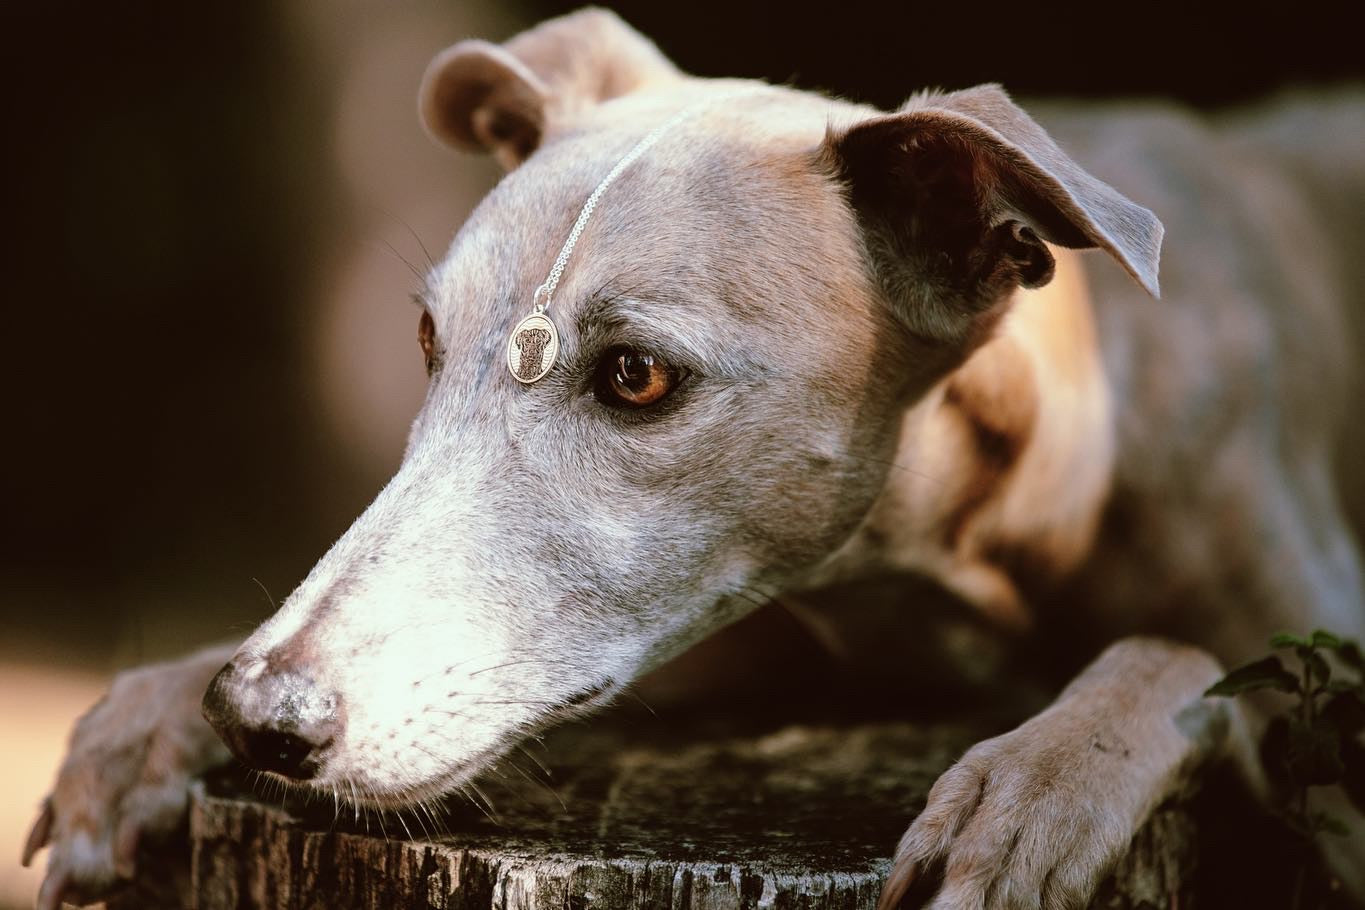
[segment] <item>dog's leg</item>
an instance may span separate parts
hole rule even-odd
[[[1159,639],[1129,638],[1112,645],[1063,691],[1049,708],[1011,732],[978,744],[940,778],[929,794],[927,806],[900,841],[878,910],[895,910],[911,887],[927,888],[941,876],[942,884],[927,905],[932,908],[1056,908],[1082,906],[1130,841],[1147,815],[1203,761],[1230,751],[1244,761],[1253,755],[1247,730],[1233,701],[1203,698],[1202,692],[1223,674],[1218,662],[1202,650]]]
[[[55,784],[27,840],[22,859],[26,866],[36,851],[51,844],[47,872],[37,901],[37,910],[55,910],[64,901],[92,901],[121,881],[132,878],[139,839],[172,832],[185,815],[190,779],[229,757],[227,751],[201,715],[200,702],[211,677],[231,658],[236,645],[205,649],[179,661],[141,667],[117,675],[108,694],[77,722]]]

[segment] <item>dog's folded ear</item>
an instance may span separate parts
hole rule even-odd
[[[681,78],[681,73],[653,44],[610,11],[588,8],[545,22],[500,46],[479,40],[462,41],[441,52],[428,67],[419,92],[419,111],[425,127],[438,140],[459,149],[491,151],[508,170],[518,165],[538,147],[547,132],[571,120],[574,114],[604,101],[642,89],[657,82]]]
[[[899,112],[869,119],[828,135],[820,154],[828,167],[842,180],[866,238],[870,267],[900,314],[917,332],[945,340],[969,340],[998,316],[999,304],[1016,286],[1037,287],[1052,279],[1054,260],[1044,241],[1068,248],[1103,248],[1154,296],[1158,294],[1158,263],[1163,227],[1155,216],[1082,169],[998,86],[986,85],[953,93],[925,93],[910,100]]]

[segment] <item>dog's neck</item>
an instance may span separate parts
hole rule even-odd
[[[883,491],[855,536],[814,574],[812,587],[885,572],[911,571],[931,577],[998,622],[1018,629],[1031,621],[1020,588],[1021,576],[1046,583],[1062,576],[1082,562],[1092,544],[1111,480],[1114,457],[1113,410],[1097,341],[1087,282],[1078,254],[1056,248],[1057,276],[1045,288],[1020,291],[994,337],[905,414],[895,461]]]

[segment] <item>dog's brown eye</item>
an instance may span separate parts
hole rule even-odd
[[[425,366],[428,376],[433,374],[438,363],[435,342],[435,331],[434,322],[429,312],[424,309],[419,321],[418,332],[418,339],[424,358]]]
[[[628,408],[643,408],[658,402],[668,395],[677,384],[680,372],[655,354],[628,348],[614,348],[605,355],[598,366],[597,391],[599,399],[612,406]]]

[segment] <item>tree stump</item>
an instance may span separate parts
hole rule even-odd
[[[633,725],[572,727],[506,760],[438,813],[354,814],[342,804],[277,805],[249,796],[231,781],[209,780],[196,791],[191,813],[192,885],[199,910],[338,908],[492,910],[868,910],[874,907],[895,844],[940,773],[982,734],[966,727],[880,723],[850,727],[794,726],[759,735],[680,739],[676,732]],[[1187,907],[1194,860],[1195,826],[1187,807],[1174,803],[1156,811],[1091,906],[1111,910]]]

